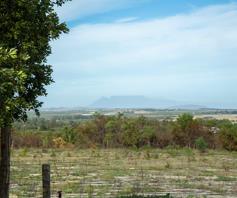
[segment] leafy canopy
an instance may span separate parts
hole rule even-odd
[[[45,87],[46,86],[53,82],[53,80],[51,76],[52,70],[51,66],[47,64],[46,60],[47,56],[51,54],[51,48],[49,44],[52,40],[57,39],[61,33],[67,33],[68,31],[65,23],[60,23],[58,16],[54,9],[57,6],[61,6],[66,0],[1,0],[0,3],[0,126],[10,124],[15,120],[26,120],[27,116],[26,112],[29,110],[34,110],[38,115],[38,109],[42,104],[37,98],[40,96],[46,96],[47,94]]]

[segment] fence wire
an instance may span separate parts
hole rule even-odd
[[[56,198],[60,190],[64,198],[85,198],[100,197],[107,198],[117,197],[121,195],[133,194],[156,195],[162,195],[169,193],[178,197],[186,197],[191,194],[200,196],[203,195],[209,197],[235,197],[237,190],[237,179],[232,181],[217,181],[213,178],[207,186],[213,184],[220,189],[213,190],[204,186],[207,178],[210,177],[204,176],[192,177],[192,168],[184,170],[186,171],[190,171],[190,178],[185,178],[182,174],[170,172],[167,176],[157,167],[150,168],[146,169],[140,164],[133,163],[131,167],[125,168],[121,165],[121,161],[110,163],[110,161],[98,161],[85,158],[85,159],[79,161],[75,159],[70,160],[70,162],[62,160],[49,160],[48,162],[51,167],[51,190],[52,198]],[[19,160],[11,162],[11,198],[42,198],[42,162],[39,160],[32,163],[28,163]],[[200,184],[199,187],[192,188],[194,184]],[[220,190],[225,189],[229,189],[225,193]],[[166,168],[169,169],[169,164],[165,164]]]

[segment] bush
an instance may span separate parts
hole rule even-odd
[[[42,137],[39,133],[25,132],[20,132],[18,133],[14,132],[12,136],[12,147],[15,148],[41,148],[43,145]]]
[[[235,151],[233,150],[237,151],[237,125],[231,124],[233,125],[225,126],[225,127],[221,129],[219,136],[219,138],[222,144],[223,148],[228,149],[226,150]]]
[[[64,148],[66,145],[66,143],[63,138],[59,137],[58,138],[54,138],[53,141],[54,147],[57,148]]]
[[[195,145],[198,150],[202,152],[205,152],[208,147],[208,145],[204,139],[203,137],[200,137],[195,140]]]
[[[229,121],[223,120],[224,121],[214,120],[209,121],[200,119],[194,119],[192,115],[188,114],[180,115],[176,121],[166,120],[161,121],[153,118],[146,118],[142,116],[138,118],[126,117],[119,114],[116,116],[105,116],[97,114],[89,120],[76,123],[70,123],[66,120],[59,121],[55,118],[51,120],[41,119],[33,119],[25,123],[15,123],[15,127],[17,131],[13,133],[12,142],[12,146],[15,148],[20,148],[24,147],[31,148],[44,148],[67,147],[90,148],[94,148],[98,147],[103,148],[107,147],[108,148],[131,147],[138,148],[151,146],[152,147],[164,148],[169,146],[176,145],[182,147],[196,148],[203,152],[208,148],[224,148],[228,150],[237,150],[237,124],[233,124]],[[45,125],[49,131],[40,131],[40,128]]]

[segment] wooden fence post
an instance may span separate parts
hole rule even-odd
[[[57,194],[58,192],[58,198],[62,198],[62,191],[58,191]]]
[[[42,167],[42,174],[43,190],[43,198],[49,198],[51,197],[50,186],[50,165],[48,164],[43,164]]]

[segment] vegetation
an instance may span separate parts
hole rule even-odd
[[[182,147],[195,148],[203,152],[207,149],[219,149],[223,148],[229,150],[237,150],[237,125],[227,120],[220,120],[222,121],[212,120],[194,119],[191,114],[181,114],[176,121],[170,120],[160,120],[153,118],[147,118],[142,116],[138,117],[126,117],[120,113],[115,116],[105,116],[97,113],[91,119],[78,122],[65,120],[59,120],[54,118],[48,119],[39,118],[39,119],[34,118],[25,123],[15,123],[15,131],[13,135],[13,144],[14,148],[29,147],[41,148],[39,147],[50,148],[76,147],[79,148],[115,148],[130,147],[134,148],[149,147],[163,148],[168,147]]]
[[[71,149],[67,148],[59,149],[34,149],[28,148],[12,150],[12,168],[11,181],[12,185],[11,192],[12,197],[42,197],[41,166],[44,163],[50,163],[51,167],[52,197],[56,197],[58,191],[62,191],[63,197],[79,197],[86,198],[90,197],[103,198],[111,198],[132,195],[144,195],[144,197],[151,195],[164,195],[169,192],[172,197],[196,198],[207,197],[236,197],[237,173],[237,152],[231,152],[223,150],[208,150],[208,152],[201,153],[197,150],[186,148],[169,148],[160,149],[148,148],[135,149],[131,148],[107,149]]]
[[[57,191],[63,191],[63,196],[98,197],[134,197],[143,195],[144,197],[164,195],[169,191],[172,197],[193,197],[200,192],[204,197],[212,194],[224,196],[236,194],[235,186],[237,181],[236,168],[236,160],[235,143],[229,134],[236,134],[235,129],[236,125],[227,120],[216,120],[196,119],[190,114],[182,114],[175,120],[150,118],[146,117],[127,117],[120,113],[114,116],[107,116],[96,113],[89,119],[76,120],[72,119],[55,117],[47,118],[33,118],[25,122],[15,122],[12,144],[13,148],[12,153],[13,157],[12,166],[13,171],[11,181],[15,187],[11,190],[12,195],[23,197],[36,197],[41,195],[40,185],[41,177],[41,163],[50,163],[52,171],[52,194],[56,195]],[[232,152],[221,150],[222,149],[232,150]],[[227,144],[229,140],[231,144]]]
[[[50,41],[58,38],[60,34],[68,31],[65,23],[60,23],[57,15],[54,9],[56,6],[60,6],[67,0],[49,0],[45,1],[37,0],[32,1],[26,0],[2,0],[0,3],[0,58],[0,117],[1,139],[0,178],[0,197],[9,198],[10,153],[11,131],[11,127],[14,120],[27,120],[27,110],[33,110],[38,114],[38,109],[42,104],[38,99],[39,96],[43,96],[47,95],[45,87],[54,81],[51,77],[52,70],[51,66],[46,64],[46,59],[51,53]]]
[[[67,0],[1,0],[0,5],[0,132],[0,198],[9,198],[9,185],[12,184],[11,193],[12,197],[39,197],[42,192],[38,192],[41,184],[41,163],[51,163],[52,171],[52,187],[54,195],[59,190],[66,194],[83,197],[103,197],[138,198],[142,197],[159,198],[172,197],[168,194],[163,196],[155,195],[159,191],[164,194],[173,189],[177,189],[181,192],[187,192],[187,190],[201,190],[205,193],[235,195],[237,178],[236,172],[237,130],[237,125],[227,120],[217,120],[195,119],[192,114],[186,113],[182,114],[176,119],[164,119],[149,118],[143,116],[133,117],[129,116],[131,112],[127,109],[127,116],[120,113],[113,116],[107,116],[97,113],[86,118],[81,115],[75,115],[70,119],[62,119],[58,117],[46,118],[33,118],[27,121],[30,110],[38,115],[42,102],[37,98],[47,95],[46,86],[53,83],[51,65],[47,65],[47,58],[51,53],[50,42],[69,30],[65,23],[61,23],[55,11],[55,6],[62,6]],[[10,154],[14,156],[10,162]],[[10,176],[10,167],[13,174]],[[211,114],[215,110],[209,110]],[[226,149],[226,151],[216,149]],[[232,113],[236,113],[235,109]]]
[[[202,152],[205,152],[208,147],[208,145],[204,139],[203,137],[199,137],[199,138],[195,140],[195,144],[197,149]]]
[[[172,195],[171,197],[168,193],[167,195],[161,196],[146,196],[138,195],[124,196],[118,197],[121,198],[172,198]]]
[[[226,149],[231,151],[232,150],[237,150],[237,125],[227,124],[229,125],[226,125],[221,129],[220,134],[220,140],[224,148],[226,148]]]

